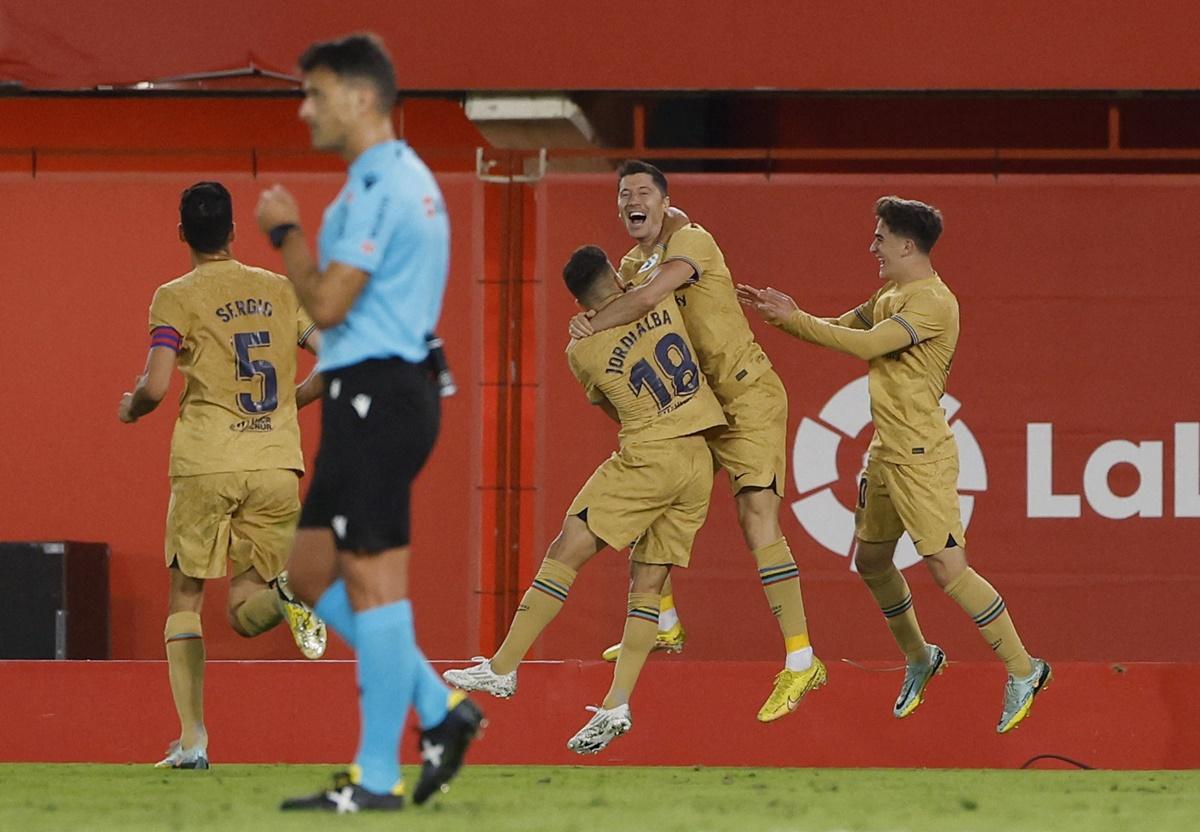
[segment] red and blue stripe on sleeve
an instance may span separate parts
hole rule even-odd
[[[182,337],[178,331],[171,327],[167,326],[159,326],[152,329],[151,334],[151,348],[158,347],[163,347],[168,348],[177,353],[180,351],[182,343]]]

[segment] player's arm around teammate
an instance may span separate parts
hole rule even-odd
[[[620,550],[636,539],[631,552],[631,579],[622,644],[609,691],[587,724],[567,744],[578,753],[595,753],[632,726],[629,702],[635,682],[655,641],[661,593],[672,565],[688,565],[692,542],[707,512],[714,470],[702,432],[725,423],[720,406],[696,364],[675,300],[669,297],[634,328],[604,333],[569,345],[567,362],[593,403],[615,413],[621,425],[619,450],[595,470],[565,513],[561,532],[550,546],[500,648],[493,657],[473,667],[445,672],[444,677],[455,685],[504,697],[515,693],[518,664],[564,604],[579,570],[605,545]],[[622,284],[602,250],[587,245],[575,251],[564,269],[564,281],[583,307],[600,310],[620,296]],[[658,369],[650,362],[660,357]]]
[[[598,331],[634,322],[652,310],[671,294],[695,278],[694,267],[681,259],[664,264],[654,269],[644,281],[635,286],[620,285],[625,293],[601,310],[587,310],[573,315],[568,325],[569,334],[575,339],[587,338]],[[690,223],[687,213],[670,205],[669,197],[663,197],[662,206],[664,213],[660,231],[656,234],[654,245],[660,251],[666,251],[666,241],[676,232]],[[649,200],[648,191],[655,186],[640,183],[636,186],[638,196],[634,197],[629,187],[620,188],[619,203],[622,219],[630,212],[640,217],[645,216],[643,203]],[[647,221],[642,219],[637,222],[638,228]]]
[[[672,223],[667,177],[654,165],[631,159],[618,170],[617,196],[618,216],[635,245],[621,261],[620,276],[630,290],[589,320],[576,316],[569,327],[575,336],[630,320],[656,299],[674,295],[703,371],[726,415],[727,427],[708,436],[713,456],[729,477],[740,526],[769,606],[779,625],[785,648],[784,666],[774,679],[772,691],[757,715],[760,721],[774,721],[796,709],[805,694],[824,683],[827,674],[810,643],[797,565],[778,520],[786,472],[787,396],[782,384],[752,332],[739,304],[724,255],[709,232],[696,223]],[[660,633],[659,644],[669,649],[683,647],[683,629],[677,619],[670,588],[665,590],[660,618],[661,629],[673,618],[672,629]],[[605,659],[617,654],[611,647],[604,655]]]

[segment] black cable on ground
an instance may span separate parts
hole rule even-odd
[[[1020,767],[1022,770],[1030,768],[1036,761],[1047,759],[1051,759],[1060,761],[1084,770],[1094,770],[1094,767],[1087,764],[1062,755],[1054,754],[1040,754],[1032,757],[1023,763]]]

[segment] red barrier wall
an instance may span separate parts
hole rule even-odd
[[[312,150],[309,131],[297,116],[298,98],[104,98],[79,95],[59,97],[0,97],[0,170],[40,175],[49,172],[179,171],[182,177],[190,171],[231,171],[263,175],[290,172],[342,172],[345,164],[334,155]],[[409,98],[395,108],[393,120],[398,135],[415,148],[436,172],[474,170],[474,149],[485,142],[455,101]]]
[[[896,666],[830,664],[828,686],[809,695],[796,713],[767,726],[754,720],[776,663],[736,661],[715,663],[655,658],[648,665],[633,702],[634,729],[597,757],[580,757],[566,749],[566,741],[587,719],[583,704],[596,701],[609,684],[612,666],[601,662],[532,663],[521,667],[519,693],[511,701],[477,698],[491,723],[468,757],[470,764],[811,766],[828,767],[956,767],[1015,768],[1039,754],[1058,754],[1099,769],[1200,768],[1200,723],[1190,715],[1200,664],[1055,664],[1055,680],[1017,731],[1003,736],[995,733],[1004,675],[999,663],[952,662],[931,687],[920,711],[899,723],[889,712],[900,678]],[[165,662],[0,662],[0,689],[5,690],[5,716],[0,721],[0,761],[142,763],[154,762],[179,729],[170,701]],[[345,763],[354,753],[357,731],[354,672],[352,662],[212,662],[206,672],[206,715],[212,763]],[[405,763],[417,762],[415,735],[407,733],[400,750]],[[313,717],[313,695],[287,695],[295,691],[320,691],[320,717]],[[263,722],[272,726],[270,742],[263,742]],[[455,788],[469,789],[469,770]],[[688,707],[679,707],[679,691],[686,690]]]
[[[1193,177],[711,176],[672,176],[675,200],[715,232],[738,279],[777,284],[817,312],[839,313],[867,297],[878,284],[868,246],[873,198],[895,191],[931,200],[946,211],[947,230],[934,259],[963,304],[963,337],[948,388],[983,457],[967,487],[974,508],[968,534],[972,561],[1004,594],[1030,648],[1055,659],[1197,661],[1200,614],[1188,595],[1199,569],[1185,546],[1198,527],[1187,496],[1200,488],[1191,437],[1199,420],[1193,376],[1198,305],[1187,242],[1200,181]],[[145,360],[145,310],[155,286],[187,269],[186,253],[173,234],[177,192],[202,174],[108,174],[0,175],[6,298],[0,314],[0,364],[12,402],[0,411],[0,539],[77,538],[112,542],[113,651],[116,658],[158,658],[166,588],[160,559],[172,401],[132,429],[114,420],[115,403]],[[482,562],[496,539],[496,406],[477,387],[503,379],[496,347],[502,328],[495,286],[485,293],[498,226],[473,175],[442,176],[455,227],[452,275],[443,328],[462,392],[446,404],[445,432],[417,495],[418,561],[414,573],[419,635],[433,657],[470,656],[487,640],[498,581]],[[536,262],[524,273],[526,299],[520,473],[508,484],[522,495],[517,594],[527,584],[573,493],[616,442],[607,420],[588,406],[561,358],[571,300],[558,281],[559,266],[574,246],[597,240],[617,257],[625,248],[609,176],[556,176],[534,189],[522,237]],[[789,476],[783,523],[803,571],[814,640],[826,658],[892,659],[894,648],[874,606],[841,556],[822,546],[799,522],[791,505],[824,492],[820,451],[839,435],[823,408],[839,390],[862,376],[862,364],[791,340],[760,325],[764,345],[778,366],[791,398],[790,442],[806,418],[817,443],[803,442]],[[687,655],[700,659],[778,660],[779,640],[736,526],[727,486],[721,483],[690,571],[678,575],[678,603],[692,637]],[[609,553],[587,569],[535,656],[589,657],[618,636],[625,592],[623,556]],[[958,660],[986,660],[989,652],[955,605],[945,599],[919,567],[908,570],[926,633]],[[1029,518],[1029,424],[1053,423],[1053,493],[1079,496],[1079,517]],[[215,587],[206,619],[214,659],[292,656],[285,633],[242,642],[222,624],[223,592]],[[1117,495],[1158,493],[1163,517],[1102,517],[1082,487],[1089,459]],[[245,215],[264,180],[228,174],[244,230],[234,249],[249,262],[279,265]],[[1129,464],[1104,472],[1092,454],[1115,439],[1144,443],[1149,465],[1161,450],[1163,471],[1142,482]],[[341,179],[334,173],[279,175],[300,196],[309,228]],[[868,432],[855,430],[836,446],[834,496],[847,506]],[[305,446],[311,452],[316,438],[314,412],[305,414]],[[1047,458],[1034,442],[1035,469]]]
[[[536,0],[512,0],[499,9],[492,3],[394,4],[349,0],[334,4],[300,4],[262,0],[249,15],[237,0],[212,0],[204,5],[168,0],[116,17],[104,6],[7,0],[0,16],[0,78],[13,78],[32,88],[64,89],[155,80],[169,76],[257,66],[288,73],[308,42],[366,28],[381,33],[391,46],[402,87],[417,89],[745,89],[870,90],[955,89],[1192,89],[1195,84],[1192,32],[1200,26],[1200,11],[1187,0],[1167,0],[1135,6],[1115,0],[933,4],[904,0],[867,0],[848,7],[838,4],[745,0],[733,8],[720,0],[660,4],[644,19],[634,21],[626,6],[554,4]]]
[[[1200,307],[1189,244],[1200,179],[1189,177],[776,176],[676,176],[671,177],[672,199],[717,236],[736,280],[781,287],[814,313],[836,315],[858,304],[878,288],[877,263],[869,253],[875,197],[892,192],[933,202],[945,212],[946,230],[934,253],[935,265],[961,301],[962,334],[947,392],[962,404],[955,414],[964,460],[961,486],[972,501],[968,550],[974,566],[1001,590],[1027,645],[1037,654],[1076,660],[1197,660],[1200,614],[1190,595],[1200,567],[1188,543],[1200,529],[1200,419],[1193,364],[1200,341],[1195,324]],[[754,326],[790,393],[790,466],[782,522],[802,571],[808,617],[818,654],[887,659],[896,652],[878,611],[847,561],[855,480],[870,435],[864,401],[840,410],[854,425],[839,432],[825,406],[841,389],[865,375],[865,363],[799,342],[756,322]],[[557,276],[574,246],[597,241],[616,258],[629,246],[616,217],[613,177],[551,177],[538,187],[542,338],[537,544],[523,566],[528,577],[558,527],[572,494],[615,446],[615,432],[602,413],[591,411],[560,355],[573,302]],[[676,578],[676,600],[691,637],[687,655],[700,659],[773,659],[780,655],[780,640],[739,533],[727,485],[720,483],[689,569]],[[550,659],[584,655],[618,639],[626,570],[623,556],[606,552],[584,572],[537,654]],[[990,652],[958,607],[942,595],[919,564],[908,570],[924,632],[958,659],[985,660]],[[1049,464],[1048,452],[1026,436],[1033,423],[1053,424],[1053,493],[1080,496],[1079,517],[1031,517],[1027,502],[1048,503],[1028,478]],[[1096,455],[1092,502],[1081,487],[1089,460],[1099,447],[1116,440],[1144,443],[1146,479],[1125,463],[1106,471]],[[1163,515],[1114,519],[1097,513],[1109,488],[1118,496],[1141,490]],[[792,504],[800,504],[819,536],[837,537],[835,554],[801,526]],[[797,440],[800,420],[809,420],[814,439]]]
[[[5,302],[0,313],[0,364],[10,403],[0,410],[0,432],[5,444],[0,472],[0,539],[79,539],[111,542],[112,652],[115,658],[159,658],[167,588],[162,558],[163,521],[168,497],[166,466],[179,382],[158,411],[129,427],[115,418],[117,400],[143,366],[148,343],[145,318],[155,286],[188,270],[187,250],[176,238],[178,192],[204,174],[111,174],[1,175],[0,226],[4,228]],[[444,401],[443,435],[417,489],[414,508],[418,560],[438,565],[413,569],[418,631],[429,656],[463,656],[475,649],[475,586],[480,529],[478,499],[481,404],[479,393],[481,342],[482,188],[473,175],[448,174],[439,178],[455,228],[451,275],[441,327],[461,387],[458,396]],[[232,191],[240,235],[234,244],[235,255],[253,264],[282,268],[248,213],[262,187],[282,181],[299,198],[306,227],[316,231],[320,212],[341,185],[342,174],[291,174],[256,181],[244,173],[220,176]],[[206,643],[211,658],[248,658],[294,656],[287,632],[280,630],[251,641],[237,638],[223,622],[224,585],[218,581],[207,598]],[[304,446],[311,466],[320,420],[315,407],[302,415]],[[454,608],[454,616],[436,614]]]

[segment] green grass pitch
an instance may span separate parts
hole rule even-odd
[[[148,766],[0,764],[0,829],[27,832],[91,830],[201,830],[205,832],[404,829],[437,832],[591,832],[595,830],[644,830],[648,832],[833,832],[838,829],[871,832],[996,832],[1085,830],[1095,832],[1141,829],[1169,832],[1197,829],[1200,816],[1200,772],[758,769],[475,766],[464,769],[449,792],[423,807],[408,807],[402,812],[335,817],[324,813],[279,813],[279,799],[317,790],[332,770],[330,766],[266,766],[218,765],[207,772],[163,771]],[[415,782],[415,769],[405,769],[409,784]]]

